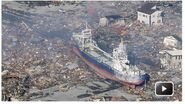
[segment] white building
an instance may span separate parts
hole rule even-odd
[[[138,9],[137,14],[137,19],[140,23],[149,24],[150,26],[153,25],[161,25],[162,23],[162,14],[161,16],[162,11],[158,10],[158,9],[155,4],[151,3],[148,3],[142,6],[142,7]]]
[[[166,38],[165,36],[163,43],[165,47],[179,48],[181,48],[181,39],[179,37],[175,36],[167,36]]]
[[[115,24],[124,25],[125,23],[125,21],[123,17],[119,15],[109,15],[111,16],[106,16],[102,18],[100,18],[99,23],[100,26],[105,26],[114,24],[115,26]]]
[[[164,51],[166,52],[164,53],[162,58],[160,59],[161,63],[161,67],[164,67],[170,70],[171,69],[177,69],[181,70],[182,65],[181,67],[182,63],[182,50],[172,50],[168,51]]]

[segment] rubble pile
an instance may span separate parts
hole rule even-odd
[[[31,89],[35,87],[40,90],[51,87],[57,85],[63,84],[67,82],[68,83],[67,87],[70,87],[87,82],[89,77],[93,77],[91,73],[87,70],[84,71],[85,67],[84,63],[79,63],[80,67],[78,66],[72,66],[73,61],[77,59],[77,56],[73,55],[71,51],[70,46],[64,46],[65,43],[61,39],[55,38],[43,38],[42,34],[38,34],[37,32],[30,33],[30,32],[25,33],[20,31],[18,31],[11,34],[9,34],[3,35],[4,40],[3,45],[3,62],[2,64],[5,70],[6,69],[11,70],[15,72],[20,76],[26,74],[30,76],[30,87]],[[30,28],[25,22],[21,22],[18,26],[19,27],[24,27],[22,31],[27,31],[29,30],[24,28]],[[14,87],[10,87],[11,89],[10,91],[15,89]],[[12,40],[15,43],[11,44]],[[15,80],[19,82],[20,79]],[[5,27],[5,31],[7,27]],[[16,79],[12,79],[12,81],[14,80]],[[14,95],[10,95],[13,96],[14,98]],[[21,36],[24,35],[24,37]]]
[[[92,97],[88,100],[91,101],[128,101],[125,97],[121,96],[90,96]]]
[[[108,53],[112,53],[112,49],[117,46],[121,38],[123,38],[124,42],[127,46],[128,56],[131,64],[136,64],[140,68],[146,70],[151,77],[149,84],[143,88],[135,89],[127,89],[125,86],[120,89],[130,94],[139,95],[138,101],[155,100],[181,100],[182,84],[181,78],[181,73],[164,71],[160,68],[159,61],[160,56],[159,51],[163,48],[162,44],[163,38],[170,35],[174,35],[181,38],[182,34],[182,16],[181,9],[182,7],[181,2],[171,2],[167,3],[154,1],[163,12],[163,25],[157,26],[150,26],[137,22],[137,10],[144,2],[117,1],[115,2],[90,2],[91,6],[90,11],[87,2],[67,2],[53,2],[54,5],[45,4],[46,6],[30,8],[26,6],[26,10],[23,5],[19,8],[14,6],[10,3],[2,6],[3,9],[2,14],[2,70],[3,68],[2,82],[4,101],[10,98],[23,99],[23,96],[26,96],[26,100],[35,96],[48,96],[44,92],[45,89],[53,87],[57,87],[58,91],[67,92],[69,89],[78,85],[86,85],[87,82],[99,80],[97,76],[92,72],[89,69],[78,57],[71,52],[70,40],[73,33],[81,31],[85,26],[85,21],[88,21],[93,31],[93,37],[96,41],[99,47]],[[154,88],[147,86],[155,86],[155,82],[162,80],[177,80],[175,88],[179,93],[174,93],[174,96],[166,98],[155,97]],[[119,27],[115,26],[110,26],[102,27],[98,26],[100,18],[112,14],[117,14],[123,16],[125,19],[125,25]],[[91,96],[90,101],[126,101],[127,99],[123,96]],[[34,90],[37,89],[38,91],[33,93],[29,90]],[[173,78],[170,76],[176,76]]]
[[[39,89],[42,89],[50,87],[56,85],[57,80],[55,79],[48,78],[47,76],[40,76],[42,77],[34,78],[32,81],[33,84],[31,84]]]
[[[4,31],[5,30],[10,30],[8,31],[10,32],[3,32],[3,61],[2,65],[4,69],[5,70],[9,70],[9,74],[14,72],[18,75],[16,76],[21,76],[26,74],[30,76],[30,84],[31,82],[30,88],[33,87],[37,87],[38,89],[42,89],[50,87],[60,83],[63,82],[64,79],[72,82],[78,83],[77,79],[81,80],[86,77],[89,73],[86,74],[83,70],[84,69],[77,68],[79,69],[74,69],[74,71],[69,71],[65,73],[61,74],[63,68],[64,70],[65,65],[68,61],[73,60],[68,57],[70,53],[70,49],[65,46],[62,40],[63,39],[54,38],[48,39],[43,37],[37,33],[36,32],[32,33],[28,32],[26,33],[22,32],[23,30],[25,31],[29,31],[25,29],[26,28],[30,28],[26,23],[22,22],[23,23],[18,24],[17,28],[22,27],[26,27],[22,30],[15,32],[8,29],[10,27],[5,27]],[[19,86],[18,82],[22,80],[19,77],[18,79],[14,78],[7,82],[4,79],[3,82],[8,84],[3,84],[3,87],[8,88],[9,88],[7,93],[12,93],[12,90],[16,89],[15,86]],[[67,78],[71,78],[69,80],[64,77],[66,74]],[[8,87],[9,83],[12,87]],[[9,95],[13,97],[17,95]],[[12,28],[16,29],[16,26]],[[8,33],[12,33],[13,34],[8,34]],[[17,84],[14,86],[12,85]]]
[[[126,45],[127,43],[127,49],[130,57],[132,61],[130,62],[132,63],[136,63],[143,66],[142,64],[149,65],[150,67],[148,68],[159,68],[160,58],[159,52],[163,47],[163,46],[162,42],[164,37],[171,35],[175,35],[181,37],[181,29],[182,25],[181,21],[182,13],[180,12],[176,12],[176,9],[179,9],[180,3],[178,2],[173,2],[169,5],[174,5],[171,7],[166,7],[162,5],[158,7],[164,12],[163,23],[163,25],[157,26],[149,26],[138,22],[137,19],[133,19],[130,23],[128,21],[125,27],[127,32],[128,33],[123,36],[117,35],[110,32],[109,31],[113,28],[111,27],[99,27],[98,32],[99,32],[97,38],[98,36],[97,42],[98,40],[99,46],[109,47],[107,48],[111,49],[116,46],[112,45],[113,44],[116,44],[117,40],[115,42],[113,37],[123,37]],[[134,12],[135,10],[131,7],[134,11],[129,13],[133,14],[137,14]],[[111,43],[113,43],[110,45],[106,45],[107,41]],[[117,5],[121,5],[121,2],[117,2]],[[141,2],[140,6],[143,3]],[[119,38],[117,39],[120,40]],[[135,56],[137,57],[132,57]]]
[[[30,86],[30,76],[28,75],[20,75],[17,73],[16,73],[9,71],[9,73],[8,71],[6,75],[4,75],[2,74],[2,81],[3,79],[2,84],[3,87],[2,92],[2,96],[3,96],[2,100],[5,101],[6,101],[8,97],[10,101],[12,98],[22,100],[24,95],[28,94]],[[4,71],[1,73],[5,72],[5,69]]]

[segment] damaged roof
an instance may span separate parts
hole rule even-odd
[[[177,56],[182,55],[182,50],[175,50],[171,51],[167,51],[165,52],[172,56]]]
[[[121,15],[110,15],[108,16],[104,16],[109,20],[116,20],[124,17],[120,16]]]
[[[151,14],[155,12],[156,11],[158,10],[156,9],[151,9],[155,6],[157,6],[153,3],[148,3],[144,4],[141,8],[138,9],[139,12],[142,12],[146,14]]]

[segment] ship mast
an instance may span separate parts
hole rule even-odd
[[[92,41],[92,36],[91,29],[88,28],[87,21],[86,22],[86,26],[84,27],[86,27],[83,31],[82,29],[82,34],[81,39],[82,37],[81,42],[82,40],[81,45],[82,47],[80,48],[85,49],[85,45],[88,43],[91,43]]]
[[[125,64],[130,62],[128,61],[127,56],[126,47],[123,43],[123,39],[121,37],[121,41],[118,47],[114,49],[113,50],[113,61],[115,62],[113,62],[115,69],[117,69],[121,71],[125,69],[128,69],[129,67],[129,66]]]
[[[85,31],[86,30],[88,29],[87,24],[87,20],[86,23],[85,28],[86,26],[85,30],[82,31],[82,36],[83,34],[82,38],[83,36],[82,41],[82,47],[84,50],[85,38],[85,34],[86,36]]]
[[[86,20],[86,29],[88,29],[87,22]]]

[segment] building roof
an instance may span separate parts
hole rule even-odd
[[[175,35],[172,35],[176,40],[181,41],[183,40],[179,37]]]
[[[165,37],[165,39],[168,38],[166,39],[171,39],[179,41],[182,41],[180,37],[179,39],[179,37],[175,35],[173,35]]]
[[[170,54],[172,56],[178,56],[182,55],[182,50],[175,50],[171,51],[166,51],[166,53]]]
[[[122,18],[122,16],[118,15],[108,15],[110,16],[105,16],[105,18],[107,18],[109,20],[116,20]]]
[[[139,7],[138,11],[146,14],[151,14],[155,12],[156,11],[158,10],[156,9],[151,9],[155,6],[157,6],[155,4],[151,3],[148,3],[144,4],[140,9]]]

